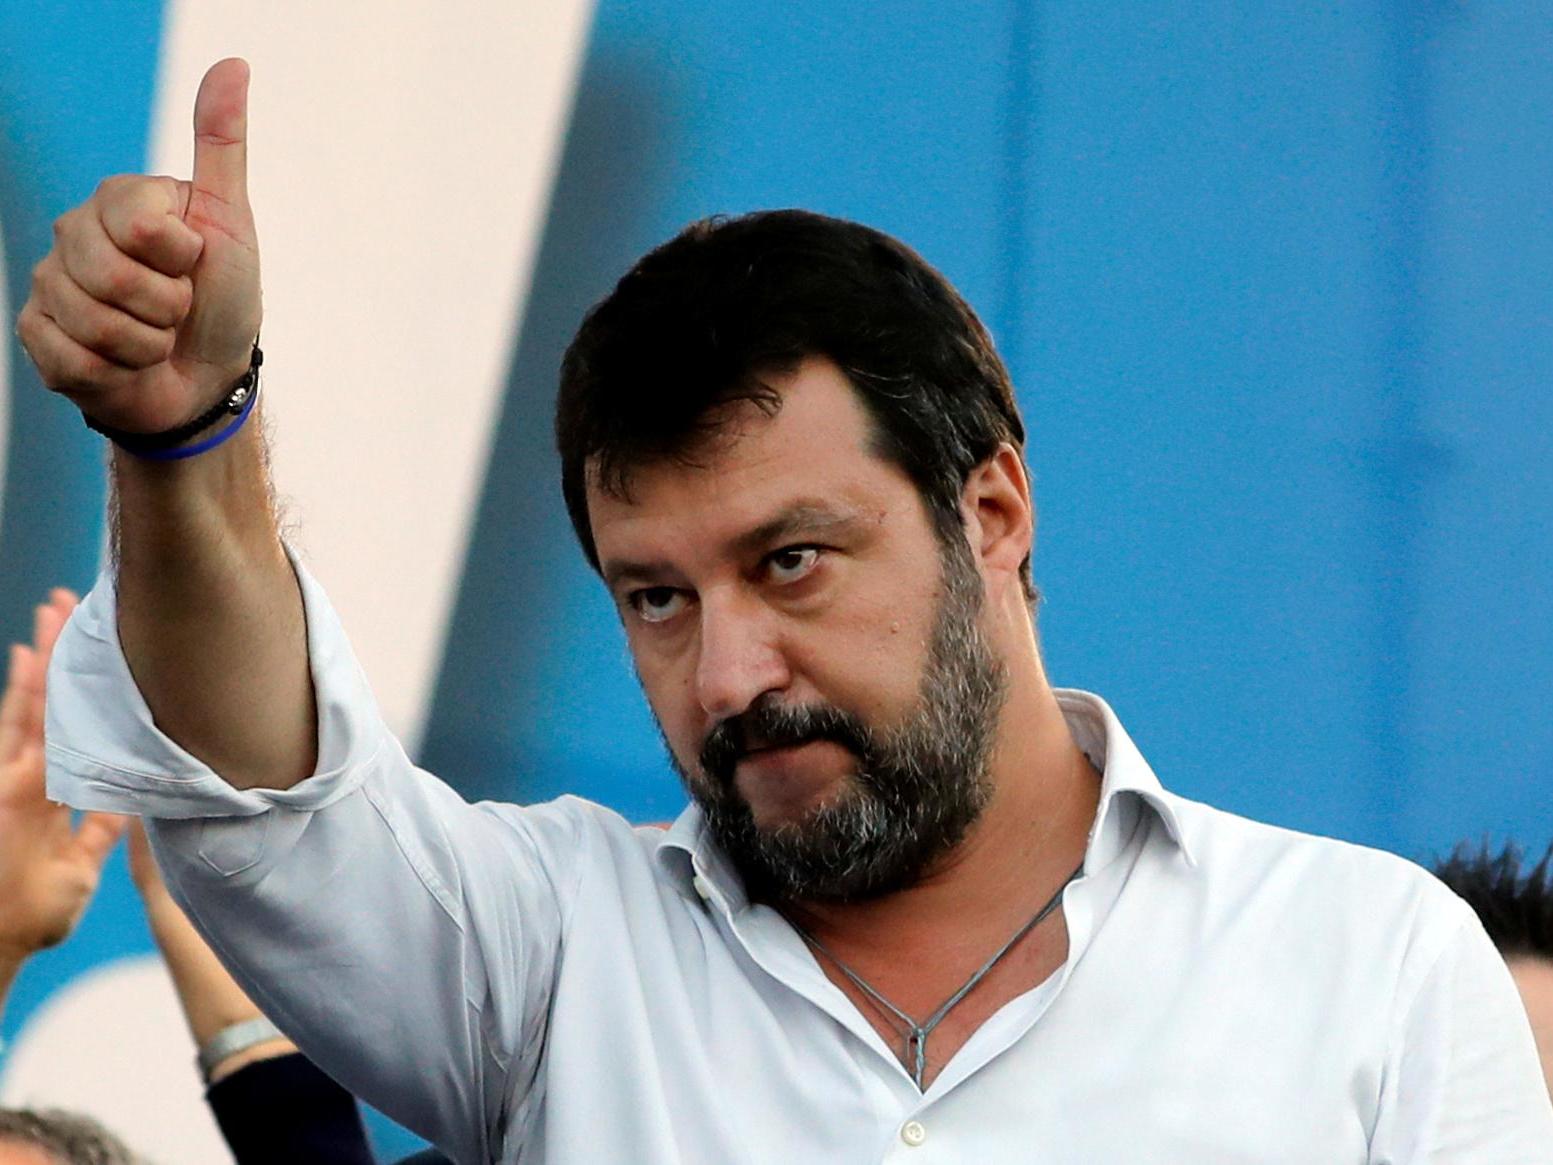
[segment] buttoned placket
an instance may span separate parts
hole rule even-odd
[[[761,970],[817,1007],[858,1038],[869,1054],[865,1059],[884,1066],[866,1080],[876,1097],[881,1121],[889,1130],[879,1161],[924,1164],[959,1161],[952,1132],[932,1137],[934,1105],[1030,1032],[1058,998],[1092,938],[1114,906],[1156,823],[1139,792],[1125,789],[1103,800],[1086,842],[1085,874],[1068,886],[1063,899],[1063,915],[1068,933],[1068,958],[1045,981],[1006,1004],[971,1035],[925,1092],[919,1092],[905,1067],[848,996],[828,978],[809,947],[777,911],[749,903],[718,887],[737,881],[724,859],[708,867],[700,843],[690,849],[691,886],[704,905]],[[1103,773],[1105,761],[1103,743],[1091,742],[1085,751]],[[1177,841],[1168,818],[1161,808],[1157,827]]]
[[[1057,999],[1093,933],[1097,890],[1102,903],[1099,918],[1108,913],[1132,862],[1115,861],[1142,840],[1124,826],[1142,824],[1134,814],[1124,811],[1117,822],[1126,836],[1113,839],[1122,842],[1098,880],[1085,875],[1072,883],[1064,894],[1063,911],[1069,935],[1069,957],[1045,981],[1005,1005],[972,1035],[924,1092],[919,1092],[904,1066],[847,995],[829,979],[807,945],[780,914],[766,906],[735,905],[718,889],[715,875],[693,857],[691,883],[695,893],[761,969],[824,1012],[858,1038],[881,1068],[869,1081],[884,1088],[877,1094],[881,1120],[892,1128],[879,1160],[922,1163],[956,1160],[952,1137],[931,1138],[933,1105],[1028,1033]]]

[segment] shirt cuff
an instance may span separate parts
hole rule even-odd
[[[125,661],[118,638],[114,579],[107,570],[70,618],[56,644],[48,673],[45,725],[48,797],[76,808],[172,819],[254,816],[276,806],[307,811],[325,808],[358,787],[389,735],[335,611],[321,587],[287,548],[304,603],[310,666],[318,715],[318,761],[315,774],[286,790],[235,788],[158,729]]]

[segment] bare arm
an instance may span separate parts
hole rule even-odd
[[[130,871],[145,908],[152,933],[172,976],[195,1046],[203,1048],[214,1036],[235,1024],[261,1017],[260,1009],[239,987],[170,896],[152,856],[142,825],[137,821],[130,824]],[[281,1037],[249,1046],[211,1066],[210,1083],[215,1083],[252,1062],[296,1052],[296,1045]]]
[[[110,179],[88,201],[56,222],[54,248],[35,270],[33,292],[18,321],[18,333],[46,383],[101,423],[132,432],[161,432],[199,415],[226,393],[246,368],[261,316],[257,242],[246,190],[247,65],[228,59],[207,72],[196,103],[193,180],[135,176]],[[235,438],[207,453],[177,462],[151,461],[114,449],[119,637],[130,669],[161,730],[237,787],[287,788],[313,772],[316,722],[300,595],[276,529],[260,425],[250,422]]]

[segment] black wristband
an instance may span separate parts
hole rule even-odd
[[[104,436],[130,453],[139,454],[162,452],[182,444],[207,429],[223,416],[242,413],[256,387],[263,354],[256,338],[251,353],[249,367],[220,401],[192,420],[175,428],[155,433],[137,433],[111,428],[83,414],[83,421],[88,428]]]

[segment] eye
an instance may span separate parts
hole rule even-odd
[[[780,549],[767,556],[766,563],[769,576],[777,584],[789,584],[798,581],[808,575],[817,564],[820,554],[819,548],[811,546],[793,546]]]
[[[649,623],[664,623],[682,611],[687,600],[683,592],[671,587],[649,587],[630,592],[628,603],[643,621]]]

